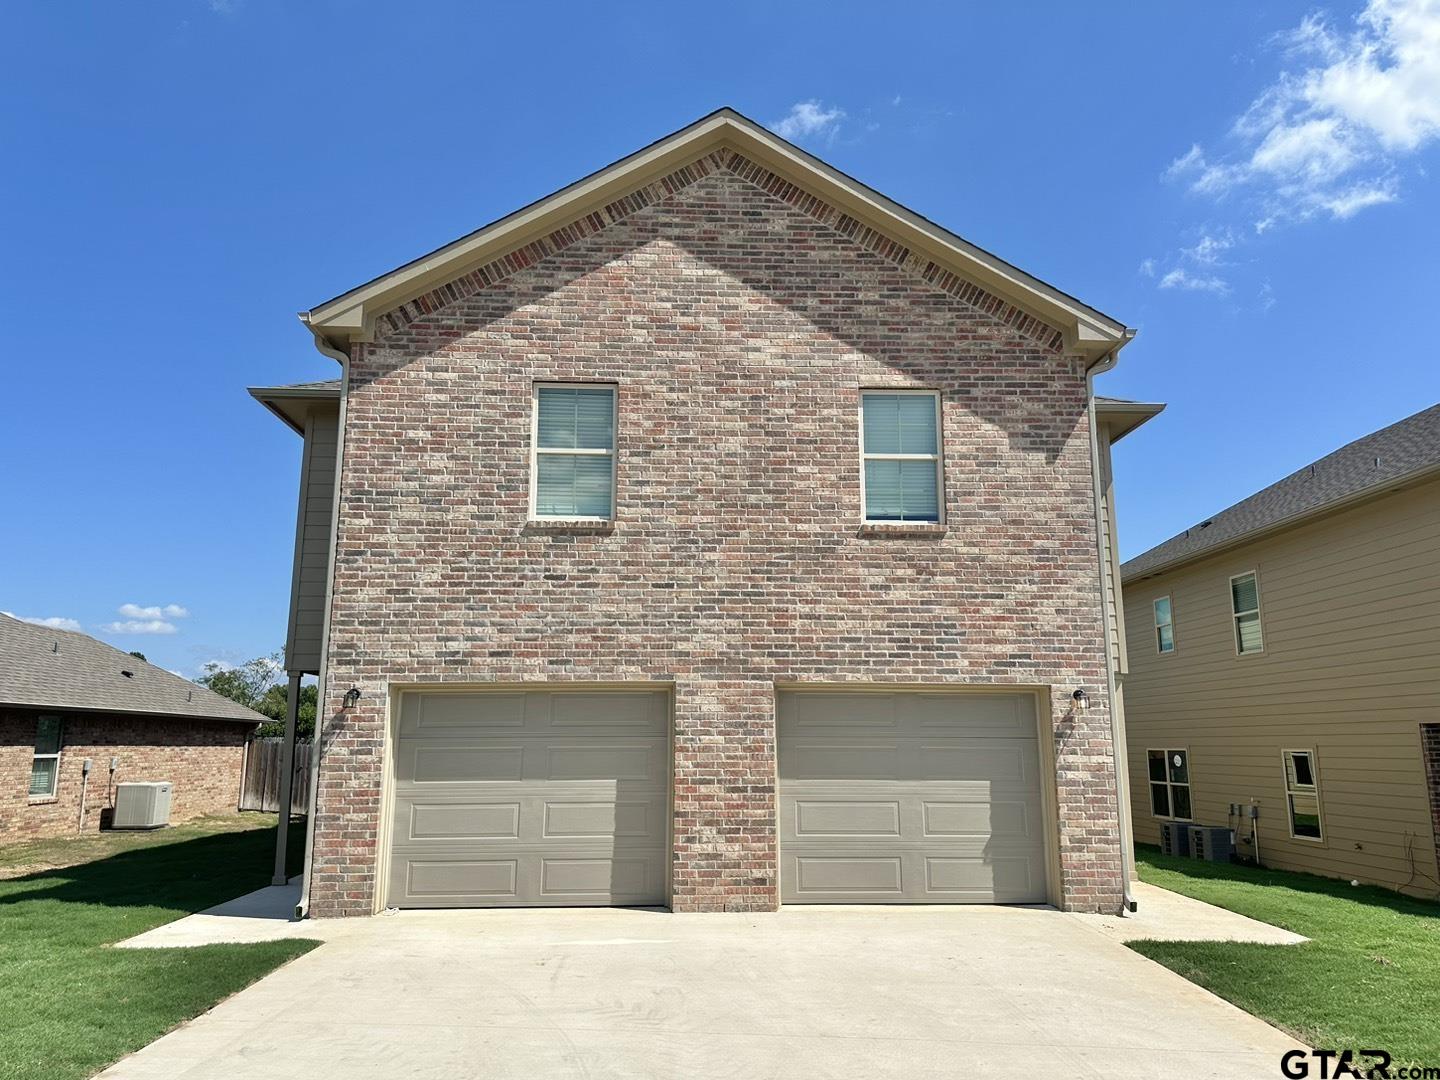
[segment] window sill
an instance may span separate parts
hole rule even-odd
[[[615,524],[613,520],[579,519],[530,519],[526,524],[524,531],[529,534],[574,535],[607,535],[614,532]]]
[[[922,522],[890,522],[868,521],[861,524],[858,535],[863,537],[886,538],[940,538],[945,536],[948,528],[944,523]]]
[[[27,805],[32,806],[59,804],[60,801],[58,796],[34,796],[27,799]]]

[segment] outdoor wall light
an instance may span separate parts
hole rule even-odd
[[[1089,703],[1087,693],[1085,689],[1081,688],[1074,691],[1072,695],[1072,700],[1074,704],[1074,710],[1079,713],[1085,713]]]
[[[352,687],[344,694],[342,708],[346,710],[352,709],[358,702],[361,696],[361,692],[358,687]]]

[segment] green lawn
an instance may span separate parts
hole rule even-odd
[[[1244,1009],[1289,1032],[1312,1047],[1332,1049],[1381,1049],[1393,1054],[1396,1066],[1440,1065],[1440,904],[1404,897],[1392,891],[1314,876],[1163,856],[1155,848],[1136,848],[1141,880],[1287,929],[1313,939],[1299,947],[1231,943],[1136,941],[1131,947]]]
[[[108,833],[101,836],[26,844],[0,849],[0,1076],[5,1080],[69,1080],[86,1077],[317,945],[309,940],[162,950],[115,950],[106,945],[268,884],[273,859],[274,815],[253,814],[208,819],[151,833]],[[289,848],[296,869],[303,843],[303,825],[295,830]]]

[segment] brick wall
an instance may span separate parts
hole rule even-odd
[[[174,785],[171,821],[178,822],[209,813],[234,813],[238,805],[244,739],[254,729],[241,723],[77,714],[64,714],[63,744],[56,798],[29,799],[28,790],[36,733],[36,713],[21,711],[0,712],[0,843],[76,834],[78,830],[83,759],[90,758],[93,762],[86,793],[85,832],[99,831],[104,810],[113,806],[114,791],[109,771],[110,757],[119,757],[114,781],[171,781]]]
[[[674,907],[681,910],[761,910],[777,905],[774,683],[778,680],[1052,687],[1064,903],[1075,910],[1117,910],[1122,890],[1105,675],[1083,364],[1057,350],[1057,334],[750,165],[720,154],[419,301],[383,321],[375,343],[355,347],[350,386],[326,694],[327,728],[317,819],[312,912],[325,917],[373,910],[387,689],[392,683],[657,680],[675,683]],[[529,422],[534,381],[605,380],[619,384],[617,519],[612,529],[577,531],[527,524]],[[860,528],[858,389],[880,385],[942,391],[947,524],[893,533]],[[1086,687],[1095,706],[1077,718],[1065,709],[1075,687]],[[340,714],[340,698],[352,684],[364,693],[358,707]]]

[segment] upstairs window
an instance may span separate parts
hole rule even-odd
[[[1152,804],[1152,812],[1156,817],[1189,821],[1192,816],[1188,767],[1188,751],[1184,749],[1152,750],[1147,751],[1149,780]]]
[[[1237,653],[1243,655],[1261,652],[1263,648],[1260,607],[1256,575],[1253,571],[1230,578],[1234,633]]]
[[[861,393],[863,479],[862,506],[864,520],[878,522],[941,522],[941,453],[938,394],[932,391],[866,391]]]
[[[57,792],[59,765],[63,729],[61,719],[56,716],[40,716],[37,721],[37,730],[28,793],[30,798],[53,798]]]
[[[1285,775],[1288,816],[1292,838],[1323,840],[1317,777],[1313,750],[1287,750],[1282,752]]]
[[[532,517],[536,519],[609,521],[614,516],[616,410],[616,387],[594,385],[536,385],[532,445]]]
[[[1155,598],[1153,603],[1154,619],[1158,654],[1166,654],[1173,652],[1175,648],[1172,607],[1170,596]]]

